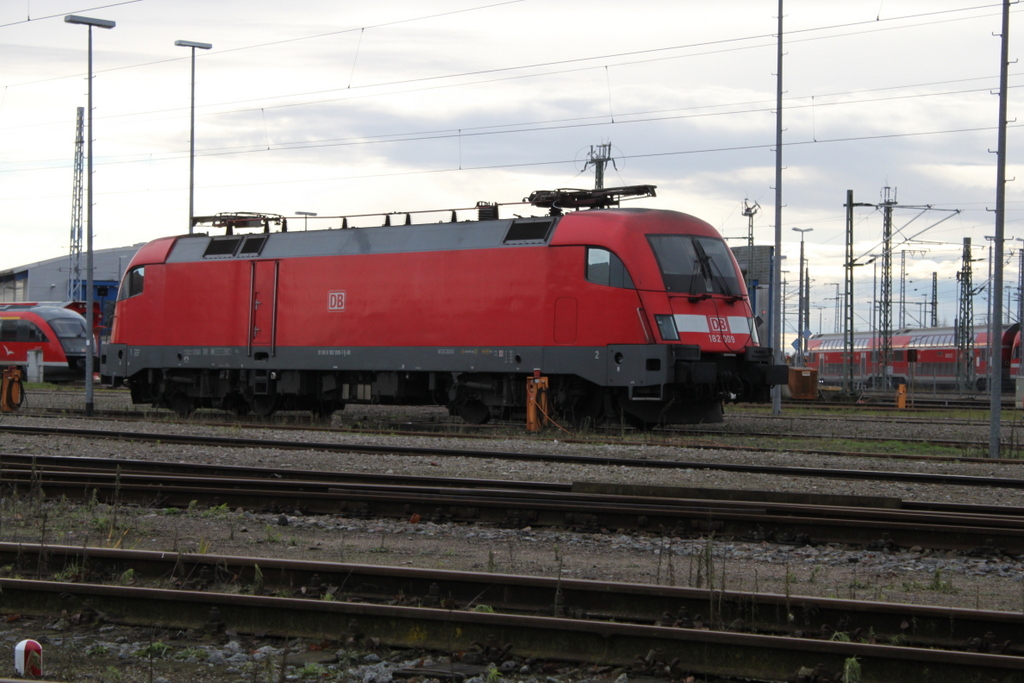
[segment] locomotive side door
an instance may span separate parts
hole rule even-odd
[[[251,263],[249,325],[248,336],[248,355],[265,358],[276,355],[276,317],[279,270],[279,260],[258,260]]]

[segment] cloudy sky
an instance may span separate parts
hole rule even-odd
[[[76,14],[117,21],[114,30],[94,29],[95,247],[119,247],[187,231],[190,50],[173,45],[179,39],[212,43],[213,50],[196,52],[196,215],[235,211],[320,214],[309,227],[338,227],[341,215],[473,207],[477,201],[517,202],[536,189],[592,186],[583,162],[592,146],[610,141],[617,161],[605,184],[657,184],[659,196],[641,205],[681,210],[711,222],[736,246],[746,238],[745,199],[760,204],[754,240],[774,242],[776,1],[614,0],[381,0],[372,3],[341,0],[139,0],[103,4],[90,0],[3,0],[0,14],[0,270],[69,252],[76,107],[86,105],[87,28],[64,23],[64,14]],[[893,224],[914,243],[896,239],[895,277],[906,250],[907,323],[916,326],[935,271],[939,274],[940,324],[953,324],[963,237],[974,240],[974,282],[986,282],[995,197],[1000,6],[974,0],[791,0],[785,6],[783,233],[788,278],[796,280],[799,236],[792,228],[814,228],[806,234],[812,284],[812,329],[832,332],[835,284],[841,280],[846,190],[859,202],[878,203],[887,185],[899,202]],[[1009,133],[1007,208],[1007,282],[1015,287],[1024,216],[1024,148],[1016,122]],[[856,212],[856,255],[877,253],[883,219],[867,206]],[[865,327],[873,280],[870,265],[858,271],[858,324]],[[1013,6],[1010,60],[1024,56],[1023,6]],[[1009,119],[1015,120],[1024,66],[1012,64]],[[529,207],[506,207],[503,213],[530,213]]]

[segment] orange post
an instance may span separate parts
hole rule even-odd
[[[526,421],[527,431],[534,432],[540,431],[542,424],[546,425],[550,422],[548,406],[548,377],[540,377],[540,371],[535,371],[534,376],[527,379],[527,408]]]
[[[0,382],[0,412],[9,413],[18,410],[22,404],[24,397],[23,393],[21,369],[16,366],[10,366],[3,371],[2,382]]]
[[[897,390],[896,397],[897,407],[901,409],[905,409],[907,401],[907,385],[903,384],[899,384]]]

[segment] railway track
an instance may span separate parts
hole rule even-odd
[[[360,643],[371,640],[390,647],[411,647],[449,653],[469,652],[485,662],[535,658],[632,667],[634,674],[668,675],[677,680],[693,674],[741,677],[745,680],[792,680],[801,670],[831,677],[856,657],[863,683],[1024,681],[1024,657],[1020,657],[1024,618],[1015,614],[941,608],[642,585],[281,560],[0,543],[0,561],[25,578],[0,578],[0,603],[4,612],[34,615],[74,615],[79,624],[108,623],[195,629],[213,635],[225,630]],[[128,587],[107,583],[131,569],[135,581],[156,587]],[[56,568],[75,581],[41,580]],[[831,636],[843,632],[850,642]]]
[[[674,587],[645,584],[615,583],[559,578],[294,560],[13,543],[0,543],[0,564],[21,578],[53,580],[58,574],[74,582],[115,583],[128,574],[138,586],[269,595],[472,610],[481,605],[502,613],[623,622],[660,626],[669,625],[820,639],[839,633],[875,642],[1024,656],[1024,617],[1018,614],[931,606]]]
[[[624,440],[641,432],[606,429],[598,432],[614,432],[619,434],[614,443],[698,447],[711,450],[775,453],[786,452],[810,452],[827,455],[887,458],[935,459],[985,462],[991,464],[993,460],[983,456],[971,457],[970,452],[987,453],[988,442],[982,440],[944,439],[905,437],[898,438],[860,434],[843,438],[848,441],[913,447],[929,446],[957,451],[940,455],[903,454],[890,449],[882,452],[867,452],[858,450],[804,449],[792,446],[784,448],[750,444],[727,444],[724,439],[755,439],[775,441],[818,442],[823,440],[821,433],[710,429],[692,426],[659,429],[649,432],[645,438]],[[164,411],[98,411],[89,419],[125,421],[153,420],[169,424],[185,424],[236,428],[240,426],[252,430],[287,430],[335,433],[339,431],[305,415],[276,416],[271,419],[242,418],[226,422],[218,417],[210,420],[194,417],[184,420]],[[485,439],[495,437],[494,431],[501,425],[467,425],[456,422],[425,422],[385,422],[382,429],[344,429],[350,433],[400,433],[411,436],[436,436]],[[1024,434],[1016,438],[1011,434],[1007,439],[1006,451],[1010,456],[999,461],[1024,464],[1024,457],[1020,457],[1021,447],[1013,444],[1024,440]],[[82,417],[83,413],[61,409],[24,411],[26,416],[49,417]],[[934,424],[934,419],[913,418],[902,415],[891,419],[902,423]],[[582,443],[613,443],[606,439],[574,438],[570,435],[562,441]],[[978,421],[943,419],[945,425],[978,426]],[[881,418],[844,417],[844,422],[861,422],[877,424]],[[824,416],[800,415],[796,419],[813,422],[835,420]],[[793,416],[763,416],[765,421],[793,420]],[[657,437],[668,437],[667,441],[657,441]]]
[[[876,547],[924,547],[992,554],[1024,554],[1024,508],[973,506],[833,495],[708,490],[650,486],[628,486],[593,483],[566,484],[322,472],[305,472],[137,461],[8,455],[0,457],[4,484],[25,491],[43,492],[50,497],[155,507],[226,506],[276,512],[301,510],[305,513],[484,524],[511,528],[545,526],[597,532],[606,529],[627,529],[692,537],[713,533],[743,540],[791,543],[840,543]],[[1024,480],[1013,480],[1013,485],[1024,488]]]
[[[140,442],[235,448],[262,448],[282,450],[311,450],[339,453],[391,454],[434,457],[457,457],[531,461],[657,469],[710,469],[784,476],[891,481],[914,483],[1024,488],[1024,479],[1013,477],[1002,478],[886,471],[774,466],[603,456],[585,456],[569,454],[513,452],[478,449],[450,449],[427,447],[386,446],[330,442],[304,441],[164,433],[138,432],[110,429],[53,428],[0,424],[0,433],[47,437],[58,436]],[[891,459],[894,455],[885,453],[871,454],[814,450],[817,455],[850,455]],[[964,458],[960,461],[990,464],[1024,464],[1024,461]],[[778,452],[778,449],[764,449],[753,447],[724,447],[720,450],[740,450],[748,452]],[[904,456],[910,459],[937,459],[931,456]],[[701,445],[706,449],[714,449],[715,445]]]
[[[832,400],[828,397],[815,400],[797,399],[783,399],[783,406],[793,408],[805,407],[824,410],[897,409],[895,392],[885,393],[862,393],[855,399],[845,400],[838,397]],[[975,397],[912,392],[907,396],[906,408],[898,409],[902,412],[920,410],[976,410],[980,412],[988,412],[990,405],[990,398],[987,394]],[[1000,402],[1002,407],[1007,408],[1019,407],[1014,398],[1013,393],[1004,394]]]

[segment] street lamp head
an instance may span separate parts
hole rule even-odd
[[[295,211],[296,215],[310,217],[310,216],[314,217],[318,216],[318,214],[314,212],[299,211]]]
[[[174,44],[176,46],[180,46],[194,48],[203,49],[207,50],[212,48],[212,44],[192,41],[182,40],[176,40]]]
[[[111,29],[116,26],[116,22],[110,20],[106,20],[75,15],[65,15],[65,21],[66,23],[87,25],[91,27],[96,27],[100,28]]]

